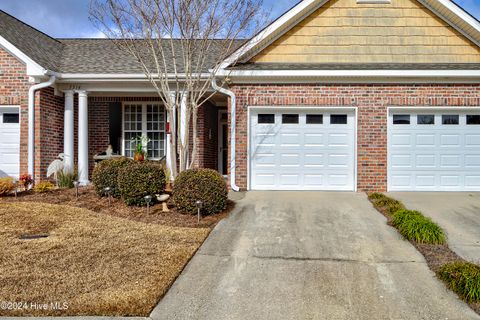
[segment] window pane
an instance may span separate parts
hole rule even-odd
[[[422,125],[431,125],[435,124],[435,116],[433,115],[418,115],[417,118],[417,124]]]
[[[447,125],[458,125],[459,123],[459,115],[442,115],[442,124]]]
[[[393,115],[393,124],[410,124],[410,115]]]
[[[467,115],[466,117],[467,125],[480,125],[480,115]]]
[[[3,116],[3,123],[6,123],[15,124],[19,123],[19,114],[17,113],[4,113]]]
[[[299,115],[297,114],[283,114],[282,117],[282,123],[285,124],[298,124],[299,122]]]
[[[258,123],[261,124],[274,124],[275,122],[275,118],[274,114],[259,114],[258,117]]]
[[[333,124],[347,124],[347,115],[341,114],[332,114],[330,117],[330,123]]]
[[[306,117],[306,123],[309,124],[323,124],[323,115],[319,114],[307,114]]]

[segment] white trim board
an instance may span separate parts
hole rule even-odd
[[[8,52],[16,58],[26,65],[26,71],[28,76],[35,77],[43,77],[46,73],[48,71],[33,60],[20,50],[7,40],[4,37],[0,36],[0,47],[4,48]]]

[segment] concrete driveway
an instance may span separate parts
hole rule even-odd
[[[403,202],[407,208],[418,210],[430,217],[442,227],[446,231],[450,248],[463,258],[470,261],[480,263],[480,193],[469,193],[439,192],[435,193],[425,192],[418,193],[410,192],[395,192],[388,195]]]
[[[349,193],[293,192],[249,192],[238,204],[234,213],[219,224],[151,315],[153,319],[405,319],[480,319],[471,309],[445,288],[428,268],[422,256],[407,242],[402,240],[395,230],[387,226],[384,217],[374,210],[364,194]]]

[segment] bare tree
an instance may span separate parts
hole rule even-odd
[[[177,175],[177,164],[180,172],[193,166],[197,150],[197,118],[198,110],[214,93],[211,87],[211,79],[215,77],[223,60],[246,39],[251,37],[265,20],[262,9],[262,0],[91,0],[90,9],[91,20],[119,48],[132,55],[158,94],[171,120],[171,149],[172,177]],[[181,112],[187,123],[179,125],[171,119],[176,119],[183,101],[184,108]],[[178,164],[175,150],[179,151]],[[193,135],[193,145],[189,139]]]

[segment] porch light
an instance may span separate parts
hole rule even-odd
[[[148,195],[144,197],[144,199],[147,205],[147,214],[149,214],[150,208],[150,204],[152,201],[152,196],[150,195]]]

